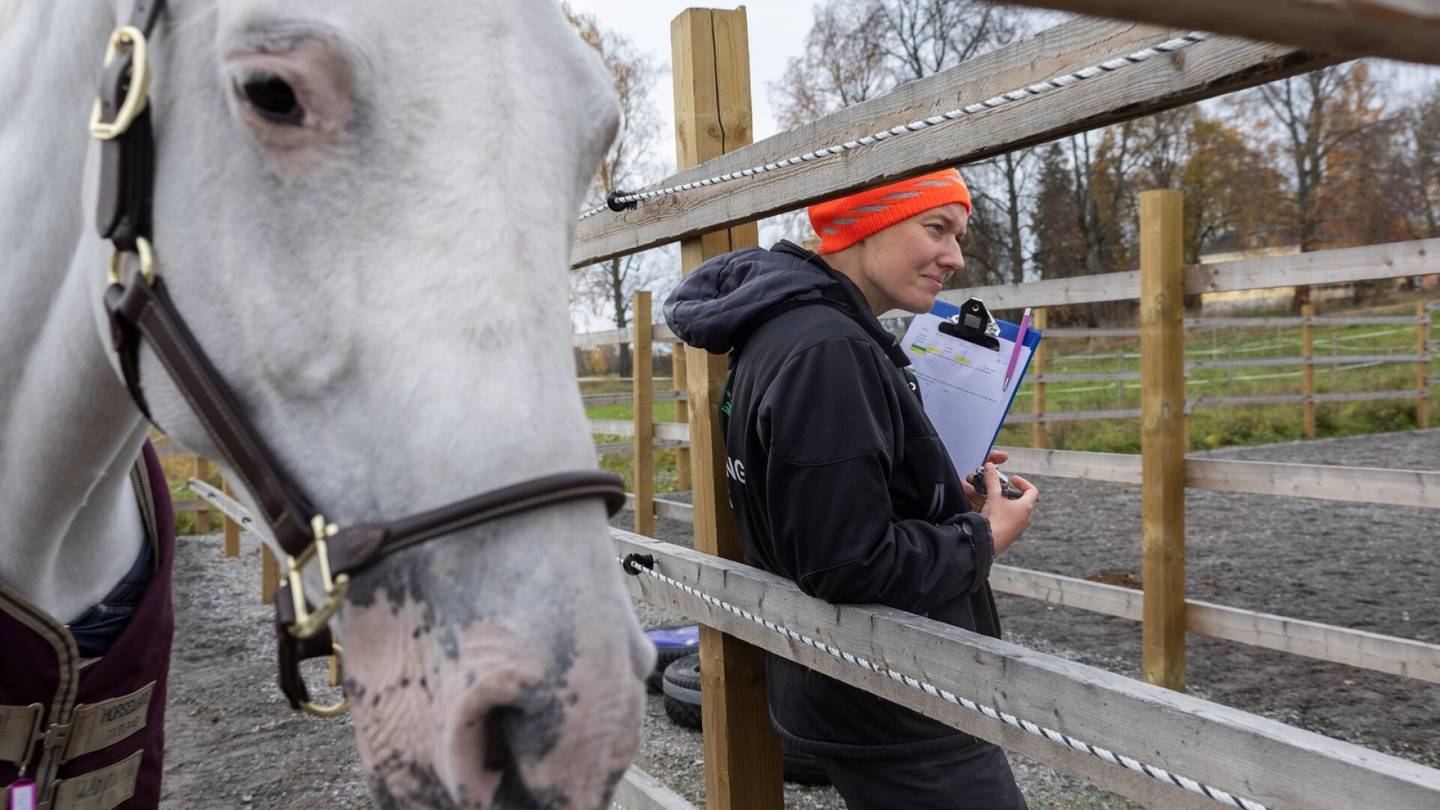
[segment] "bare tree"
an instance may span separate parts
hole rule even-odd
[[[1022,29],[1020,14],[1006,6],[974,0],[886,0],[872,4],[882,23],[882,43],[899,83],[932,75],[1015,39]]]
[[[769,84],[769,93],[781,127],[795,128],[835,111],[884,93],[893,86],[885,60],[885,51],[880,38],[880,6],[861,0],[831,0],[814,8],[815,16],[801,55],[788,60],[785,73],[780,80]]]
[[[1405,120],[1409,138],[1410,164],[1408,175],[1412,186],[1413,203],[1418,221],[1417,231],[1429,238],[1440,237],[1440,82],[1431,87],[1426,96],[1407,112]]]
[[[1376,100],[1368,87],[1369,79],[1367,63],[1360,61],[1319,70],[1260,86],[1254,92],[1272,122],[1277,125],[1280,143],[1290,164],[1293,193],[1289,214],[1302,253],[1321,247],[1322,193],[1328,178],[1328,164],[1335,149],[1373,124],[1378,118],[1363,114]],[[1297,287],[1292,306],[1295,310],[1310,300],[1309,287]]]
[[[1023,283],[1034,256],[1031,236],[1030,211],[1033,205],[1033,188],[1038,162],[1035,149],[1019,149],[966,167],[965,172],[975,206],[970,222],[970,231],[965,250],[966,269],[961,278],[954,279],[955,286],[963,287],[1002,283]]]
[[[609,190],[634,187],[643,184],[646,178],[661,175],[666,167],[657,164],[653,156],[662,130],[659,115],[650,100],[650,91],[663,72],[648,55],[641,52],[624,36],[601,28],[594,16],[574,12],[567,5],[564,12],[581,37],[598,53],[612,77],[620,111],[620,129],[599,167],[586,206],[602,204]],[[617,330],[629,326],[631,297],[635,290],[650,288],[664,276],[668,265],[656,251],[619,257],[581,268],[572,275],[572,306],[585,313],[606,313]],[[628,344],[621,344],[619,363],[621,376],[630,374],[631,362]]]

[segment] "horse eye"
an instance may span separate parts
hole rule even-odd
[[[261,117],[274,123],[286,125],[301,125],[305,113],[298,103],[294,90],[287,82],[273,75],[252,75],[237,83],[236,88],[237,95]]]

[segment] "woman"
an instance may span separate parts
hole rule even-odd
[[[1010,478],[1021,497],[981,499],[957,472],[924,412],[908,358],[876,317],[893,309],[927,313],[948,278],[964,266],[960,246],[971,212],[970,192],[952,168],[811,206],[808,215],[820,241],[819,255],[783,241],[771,249],[744,249],[706,261],[665,301],[665,317],[675,334],[690,345],[733,356],[721,410],[730,501],[749,562],[793,581],[806,593],[835,603],[881,603],[998,638],[1001,630],[987,579],[992,560],[1026,529],[1039,492],[1020,476]],[[788,743],[817,757],[851,808],[940,807],[1016,808],[1025,806],[1002,749],[777,656],[767,656],[771,721]],[[987,492],[1000,492],[993,463],[986,463]],[[991,453],[991,462],[1004,462],[1005,453]]]

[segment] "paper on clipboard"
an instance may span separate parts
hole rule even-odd
[[[958,473],[963,477],[983,464],[995,440],[1028,368],[1031,357],[1042,336],[1038,330],[1028,329],[1008,392],[1001,390],[1005,371],[1018,335],[1018,325],[997,320],[999,349],[993,349],[941,332],[940,323],[958,314],[959,308],[947,302],[937,300],[930,313],[914,316],[902,344],[911,362],[920,387],[925,410],[947,450]]]

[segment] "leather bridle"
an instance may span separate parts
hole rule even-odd
[[[581,499],[602,498],[612,516],[626,499],[619,476],[594,470],[571,471],[531,479],[398,520],[340,528],[325,519],[290,476],[252,424],[176,309],[157,270],[149,238],[154,178],[154,143],[148,104],[149,65],[146,41],[164,7],[164,0],[137,0],[129,23],[116,29],[110,38],[90,129],[102,145],[96,228],[114,247],[104,299],[123,376],[136,405],[150,418],[140,383],[139,344],[147,342],[250,494],[287,557],[285,580],[274,597],[281,687],[293,707],[326,717],[343,713],[347,701],[325,707],[312,703],[298,668],[302,660],[340,653],[327,626],[343,601],[351,576],[391,553],[466,527],[514,514]],[[306,596],[301,571],[313,559],[318,565],[325,592],[315,607]],[[125,253],[138,257],[139,275],[125,282]]]

